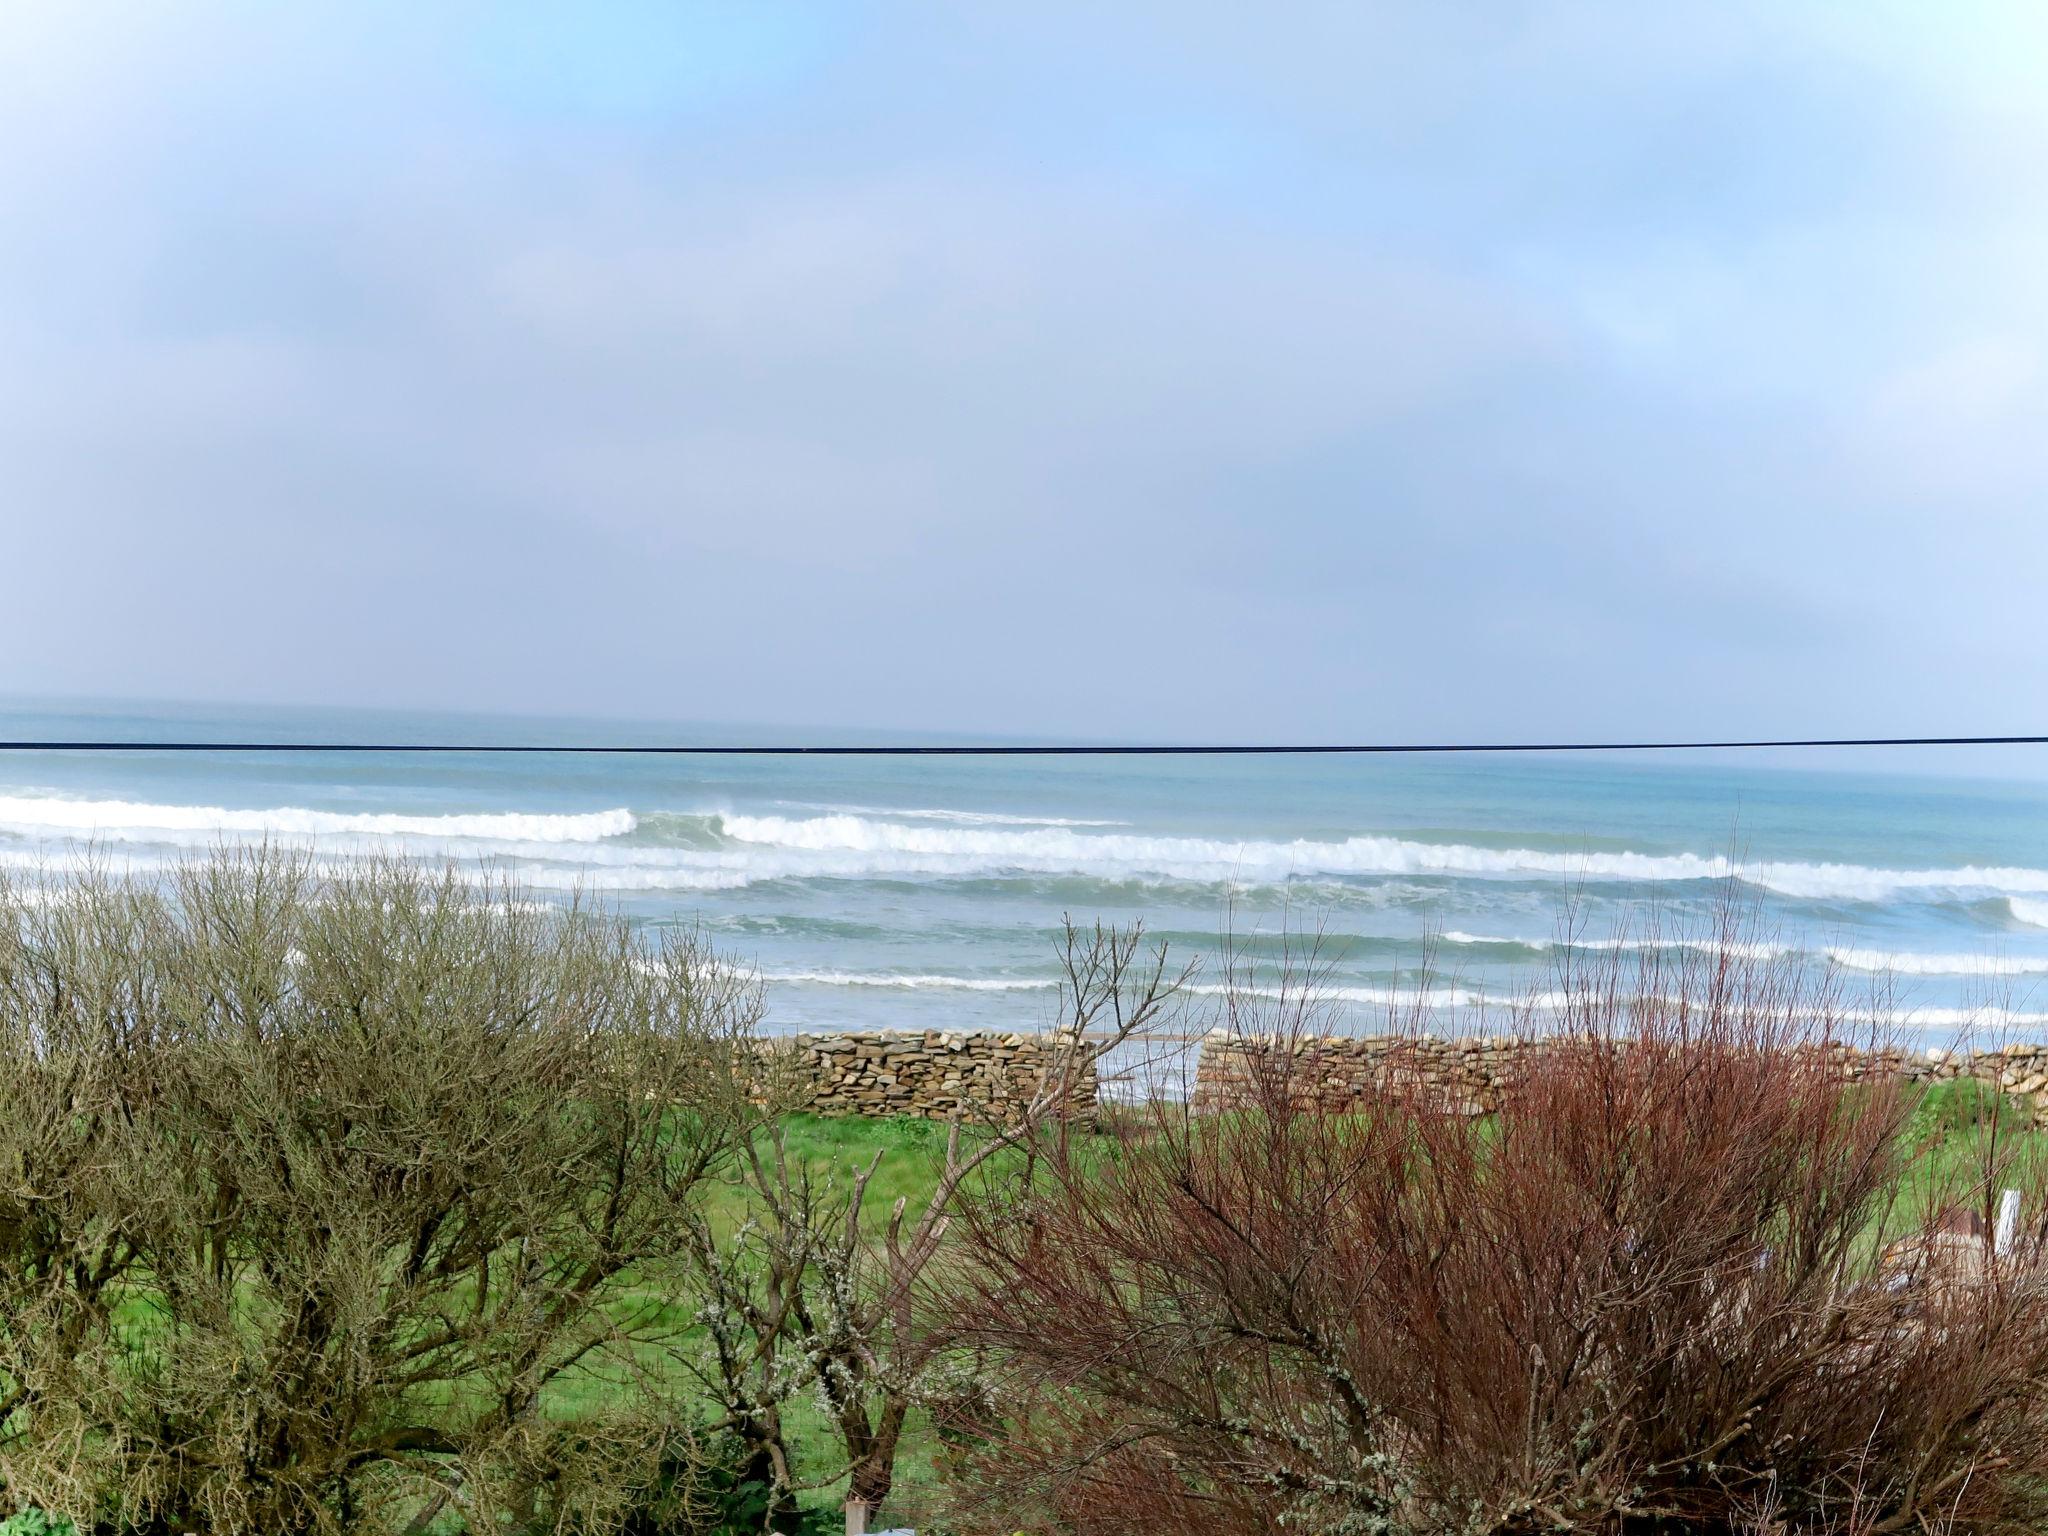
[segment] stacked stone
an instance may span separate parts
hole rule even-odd
[[[1298,1107],[1343,1112],[1390,1084],[1413,1088],[1475,1115],[1495,1109],[1506,1075],[1543,1041],[1500,1036],[1451,1038],[1409,1035],[1281,1037],[1239,1037],[1218,1029],[1205,1038],[1198,1063],[1194,1107],[1206,1110],[1248,1107],[1279,1091]]]
[[[1239,1036],[1218,1029],[1205,1038],[1199,1056],[1193,1104],[1202,1111],[1252,1107],[1283,1091],[1299,1107],[1329,1112],[1349,1111],[1390,1083],[1409,1087],[1469,1114],[1495,1110],[1511,1073],[1555,1042],[1543,1037],[1492,1036],[1455,1038],[1407,1035],[1301,1037]],[[778,1070],[792,1074],[797,1096],[820,1115],[1009,1118],[1034,1096],[1072,1038],[1060,1034],[862,1031],[801,1035],[786,1043]],[[1829,1060],[1847,1081],[1891,1076],[1928,1084],[1965,1078],[1988,1082],[2027,1106],[2036,1124],[2048,1126],[2048,1045],[2020,1044],[1980,1052],[1865,1050],[1838,1043],[1825,1047]],[[1083,1069],[1072,1084],[1069,1114],[1092,1121],[1099,1098],[1094,1070]]]
[[[2030,1044],[2014,1044],[1977,1053],[1970,1060],[1970,1075],[1996,1084],[2007,1094],[2031,1106],[2036,1125],[2048,1125],[2048,1045]]]
[[[1509,1074],[1555,1042],[1542,1037],[1331,1036],[1291,1038],[1234,1035],[1219,1029],[1204,1039],[1197,1070],[1194,1107],[1208,1111],[1253,1107],[1280,1091],[1297,1107],[1341,1113],[1392,1083],[1414,1087],[1470,1114],[1496,1109]],[[1893,1077],[1923,1084],[1971,1078],[1993,1084],[2028,1107],[2037,1125],[2048,1125],[2048,1045],[2014,1045],[1974,1054],[1936,1049],[1914,1052],[1892,1046],[1869,1051],[1836,1042],[1824,1048],[1828,1058],[1846,1080]]]
[[[1072,1042],[1071,1035],[1030,1033],[858,1031],[799,1035],[793,1043],[808,1079],[808,1107],[818,1114],[945,1119],[955,1117],[1004,1119],[1021,1110],[1036,1094]],[[1097,1080],[1091,1066],[1078,1071],[1070,1088],[1067,1113],[1077,1119],[1092,1119],[1097,1103]]]
[[[1937,1082],[1953,1080],[1966,1074],[1971,1059],[1967,1053],[1959,1053],[1940,1048],[1931,1048],[1917,1053],[1904,1053],[1904,1075],[1910,1080],[1922,1082]]]

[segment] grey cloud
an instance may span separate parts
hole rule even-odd
[[[2015,171],[2038,171],[2048,132],[1985,62],[1793,7],[1691,14],[1543,5],[1499,14],[1309,6],[1250,25],[1228,8],[976,10],[929,22],[878,7],[778,66],[705,73],[718,88],[665,114],[638,72],[615,115],[592,109],[602,71],[560,98],[481,74],[465,9],[408,30],[396,11],[204,9],[116,26],[28,8],[0,30],[0,238],[0,518],[16,579],[0,623],[0,687],[1125,734],[1488,734],[1505,729],[1998,727],[2048,676],[2023,610],[2048,554],[2037,433],[2048,320],[2032,279],[2048,240]],[[2008,133],[1986,136],[1980,97],[2008,102]]]

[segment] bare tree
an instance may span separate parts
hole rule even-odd
[[[73,878],[58,900],[0,877],[0,1202],[0,1455],[31,1443],[76,1444],[91,1431],[60,1383],[68,1362],[106,1348],[119,1301],[139,1262],[137,1223],[110,1207],[111,1171],[133,1155],[135,1124],[155,1096],[165,1023],[159,1003],[166,983],[160,958],[143,939],[158,921],[157,898],[90,870]]]
[[[621,923],[590,911],[541,909],[465,879],[391,864],[323,877],[300,860],[263,853],[223,856],[180,871],[167,890],[119,884],[75,885],[40,918],[17,920],[0,955],[0,1008],[21,1124],[0,1133],[21,1177],[0,1305],[0,1360],[26,1429],[0,1449],[9,1495],[135,1531],[335,1532],[429,1524],[444,1509],[515,1532],[614,1522],[655,1459],[687,1450],[688,1424],[644,1366],[649,1350],[686,1328],[675,1256],[701,1188],[736,1134],[726,1061],[746,1047],[751,988],[686,937],[653,958]]]
[[[744,1227],[722,1238],[709,1221],[699,1223],[695,1258],[706,1295],[711,1351],[696,1368],[726,1404],[730,1423],[757,1445],[761,1474],[779,1479],[785,1512],[799,1480],[780,1436],[780,1407],[797,1393],[816,1392],[837,1434],[842,1458],[817,1481],[848,1477],[848,1499],[873,1508],[889,1497],[905,1422],[924,1395],[944,1337],[931,1326],[926,1301],[961,1195],[1008,1154],[1045,1140],[1065,1145],[1103,1058],[1145,1035],[1165,1017],[1193,968],[1172,969],[1165,945],[1148,945],[1141,927],[1067,926],[1062,933],[1062,994],[1044,1068],[969,1120],[956,1115],[947,1126],[931,1193],[915,1208],[899,1199],[878,1226],[865,1200],[882,1156],[846,1177],[808,1166],[790,1153],[785,1115],[798,1095],[762,1092],[733,1167],[750,1212]]]

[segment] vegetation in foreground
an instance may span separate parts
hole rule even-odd
[[[1062,1112],[1080,1057],[1172,1019],[1180,976],[1126,933],[1072,935],[1063,1022],[1093,1036],[1001,1126],[814,1121],[760,1039],[755,988],[687,937],[654,955],[603,913],[545,911],[449,875],[385,866],[335,878],[269,853],[198,862],[165,888],[87,877],[55,898],[0,895],[0,1472],[19,1528],[110,1532],[715,1532],[815,1526],[846,1495],[890,1510],[912,1474],[927,1522],[964,1532],[1053,1532],[2022,1531],[2048,1517],[2048,1306],[2034,1221],[2006,1242],[1913,1240],[1939,1211],[1994,1212],[2006,1187],[2040,1215],[2039,1142],[1976,1087],[1842,1086],[1810,1046],[1836,1010],[1740,943],[1571,978],[1573,1039],[1480,1121],[1396,1083],[1349,1115],[1316,1114],[1277,1065],[1246,1112],[1200,1118],[1165,1102],[1119,1113],[1096,1135]],[[1258,1009],[1232,990],[1227,1025],[1271,1034],[1314,1030],[1310,984]]]
[[[1997,1105],[1951,1089],[1930,1099],[1893,1080],[1848,1085],[1817,1043],[1836,1005],[1733,941],[1716,949],[1654,952],[1622,985],[1614,967],[1572,978],[1571,1034],[1512,1078],[1495,1114],[1476,1120],[1411,1083],[1382,1082],[1355,1114],[1317,1113],[1291,1053],[1268,1053],[1247,1113],[1197,1118],[1162,1107],[1127,1156],[1087,1161],[1046,1146],[1025,1188],[971,1203],[963,1217],[961,1285],[948,1318],[952,1336],[992,1362],[1007,1409],[1004,1434],[964,1474],[992,1515],[981,1523],[1086,1533],[1469,1532],[2038,1531],[2048,1519],[2048,1314],[2039,1138],[2012,1135]],[[2010,1188],[2033,1217],[1993,1248],[1997,1203]],[[1239,1025],[1301,1032],[1307,1019],[1283,1013]]]
[[[0,895],[0,1479],[11,1502],[105,1532],[687,1531],[797,1526],[805,1496],[839,1485],[875,1505],[889,1497],[903,1434],[941,1370],[922,1294],[959,1193],[1060,1108],[1087,1045],[1019,1097],[1012,1125],[952,1128],[931,1139],[918,1201],[877,1205],[905,1180],[900,1160],[845,1169],[808,1156],[787,1056],[758,1038],[758,989],[686,935],[655,951],[604,913],[542,908],[459,877],[393,864],[332,875],[264,851],[194,862],[166,886],[89,876],[52,891]],[[1132,936],[1075,937],[1073,1019],[1086,1023],[1113,995],[1127,1033],[1149,1018]]]

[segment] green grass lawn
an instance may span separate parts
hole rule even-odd
[[[933,1195],[943,1168],[947,1131],[943,1124],[915,1118],[869,1119],[794,1114],[783,1121],[787,1156],[822,1184],[847,1192],[858,1174],[875,1164],[861,1203],[865,1230],[879,1241],[898,1198],[907,1202],[907,1221],[914,1221]],[[810,1396],[799,1396],[784,1407],[784,1430],[801,1476],[821,1478],[838,1466],[838,1440],[821,1407]],[[925,1423],[915,1414],[905,1434],[898,1464],[898,1484],[906,1496],[931,1481],[932,1438]],[[568,1416],[595,1407],[615,1388],[600,1366],[558,1383],[550,1399],[553,1410]],[[747,1218],[748,1189],[735,1178],[715,1185],[710,1215],[715,1226],[735,1226]],[[688,1379],[675,1364],[673,1350],[691,1348],[699,1332],[685,1317],[672,1317],[678,1335],[667,1347],[644,1351],[637,1363],[643,1367],[674,1372],[681,1387]],[[836,1511],[844,1499],[844,1478],[806,1491],[800,1500],[807,1508]],[[632,1305],[630,1292],[621,1303]]]
[[[875,1120],[794,1115],[784,1122],[788,1155],[816,1178],[846,1190],[860,1171],[877,1164],[864,1196],[866,1229],[878,1240],[899,1197],[914,1215],[925,1207],[936,1186],[944,1156],[946,1127],[912,1119]],[[1995,1091],[1967,1080],[1917,1090],[1909,1139],[1921,1154],[1887,1224],[1893,1230],[1917,1224],[1940,1192],[1961,1195],[1975,1184],[1987,1209],[1997,1195],[1983,1196],[1981,1171],[1987,1146],[1997,1137],[2021,1160],[2048,1159],[2048,1135],[2025,1128],[2025,1115],[2011,1108],[2002,1111]],[[785,1431],[804,1478],[825,1478],[837,1463],[837,1439],[819,1406],[806,1395],[785,1408]],[[549,1397],[551,1410],[569,1417],[597,1406],[619,1387],[605,1367],[594,1365],[558,1382]],[[899,1464],[899,1485],[909,1500],[932,1481],[935,1441],[924,1424],[914,1422],[905,1437]],[[687,1312],[665,1318],[675,1334],[663,1348],[648,1347],[635,1363],[668,1377],[679,1391],[690,1383],[677,1361],[679,1351],[691,1348],[698,1333]],[[718,1184],[713,1197],[712,1220],[736,1225],[746,1218],[748,1192],[736,1181]],[[836,1510],[843,1488],[828,1483],[806,1491],[801,1502],[817,1511]],[[1097,1144],[1104,1153],[1123,1142],[1120,1138],[1102,1137]],[[617,1298],[622,1308],[636,1300],[630,1287]],[[139,1299],[131,1322],[146,1327]],[[2048,1212],[2025,1213],[2030,1225]]]
[[[1892,1214],[1892,1224],[1918,1225],[1936,1192],[1960,1194],[1979,1182],[1986,1149],[1995,1136],[2019,1159],[2048,1159],[2048,1133],[2032,1131],[2022,1110],[2001,1104],[1996,1092],[1980,1082],[1960,1081],[1915,1090],[1910,1142],[1923,1153]],[[789,1155],[808,1164],[817,1176],[848,1181],[879,1154],[882,1158],[865,1195],[864,1212],[870,1231],[880,1233],[897,1198],[905,1198],[915,1213],[932,1194],[943,1156],[945,1127],[922,1120],[872,1120],[796,1115],[786,1121]],[[804,1400],[793,1404],[786,1420],[793,1451],[815,1468],[829,1465],[836,1449],[831,1430],[814,1404]],[[929,1436],[914,1431],[907,1438],[899,1479],[912,1487],[931,1478]],[[841,1495],[831,1488],[810,1493],[804,1502],[821,1508],[837,1506]],[[727,1219],[739,1219],[745,1202],[737,1189],[722,1193]]]

